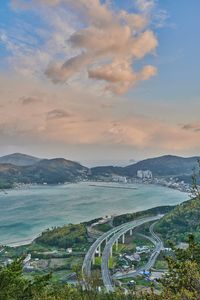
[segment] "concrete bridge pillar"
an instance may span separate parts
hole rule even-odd
[[[116,241],[116,252],[118,249],[118,238]]]
[[[99,245],[98,252],[98,256],[101,257],[101,245]]]
[[[94,266],[95,262],[95,255],[94,253],[92,260],[92,263]]]
[[[113,257],[113,248],[111,246],[110,257]]]
[[[122,237],[122,242],[124,245],[125,241],[125,234],[123,234]]]
[[[108,238],[106,238],[106,245],[108,241]]]
[[[133,232],[132,228],[130,231],[130,236],[132,236]]]

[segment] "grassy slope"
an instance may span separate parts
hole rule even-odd
[[[164,239],[168,239],[176,241],[186,241],[189,233],[195,234],[196,238],[200,243],[200,199],[193,199],[176,206],[174,209],[167,214],[157,223],[156,228],[157,232],[161,234]]]

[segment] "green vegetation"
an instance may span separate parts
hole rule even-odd
[[[49,160],[47,159],[41,160],[32,165],[23,166],[19,166],[10,164],[0,164],[0,181],[9,183],[11,186],[15,183],[24,183],[26,184],[31,183],[44,184],[42,183],[55,184],[69,182],[74,182],[82,180],[87,178],[88,169],[75,162],[70,161],[63,159],[53,159]]]
[[[164,214],[170,212],[176,206],[160,206],[162,207],[157,207],[153,208],[143,211],[141,211],[133,213],[121,215],[114,217],[113,224],[115,226],[117,226],[127,222],[129,222],[136,219],[137,218],[148,217],[153,216],[157,214]]]
[[[95,257],[95,266],[101,267],[102,257]]]
[[[110,230],[111,228],[112,230],[112,226],[110,224],[106,223],[102,224],[97,224],[99,225],[95,226],[95,229],[100,230],[98,231],[106,232]]]
[[[162,259],[158,259],[155,264],[154,268],[160,270],[167,269],[167,265],[168,267],[166,260]]]
[[[1,180],[0,183],[0,191],[6,189],[8,189],[12,187],[12,184],[4,180]]]
[[[187,299],[188,300],[195,300],[199,299],[200,295],[200,244],[194,241],[194,236],[190,235],[188,242],[189,246],[186,250],[174,249],[175,253],[174,257],[167,257],[168,269],[168,273],[161,281],[163,288],[162,295],[161,293],[162,299],[171,300]],[[153,299],[158,299],[160,298],[152,298]]]
[[[21,261],[17,261],[6,267],[0,268],[0,299],[3,300],[82,300],[163,300],[196,300],[200,299],[200,244],[196,242],[193,236],[190,236],[188,242],[189,246],[186,250],[174,249],[174,257],[167,257],[168,271],[167,275],[159,281],[162,288],[159,295],[156,291],[157,289],[157,285],[151,284],[142,279],[138,279],[137,283],[143,286],[151,287],[148,291],[138,292],[133,289],[130,293],[125,295],[123,289],[119,289],[114,293],[107,294],[103,290],[99,293],[97,288],[100,284],[101,281],[97,275],[93,274],[92,278],[87,281],[82,289],[81,278],[77,273],[77,286],[73,287],[65,284],[54,283],[51,279],[51,275],[49,274],[45,276],[38,276],[31,280],[23,276]]]
[[[91,278],[87,279],[83,287],[83,280],[80,274],[79,274],[85,251],[89,244],[86,223],[77,225],[69,225],[55,228],[43,232],[41,236],[37,238],[35,242],[28,246],[24,246],[14,249],[6,247],[4,253],[5,257],[15,259],[30,252],[33,259],[30,265],[34,267],[33,273],[24,273],[22,266],[22,260],[15,260],[12,264],[5,267],[0,267],[0,300],[115,300],[200,300],[200,193],[196,178],[194,175],[192,194],[194,198],[174,208],[169,206],[155,208],[142,212],[133,213],[115,217],[113,221],[114,226],[142,217],[152,216],[156,214],[167,214],[156,225],[155,229],[166,239],[177,241],[188,241],[188,249],[178,249],[174,246],[172,246],[174,253],[165,258],[160,255],[155,267],[159,269],[168,269],[167,275],[158,282],[150,282],[148,278],[143,277],[139,277],[135,279],[137,285],[132,287],[126,295],[124,293],[124,286],[128,288],[128,280],[122,280],[122,287],[117,287],[115,293],[107,294],[103,288],[100,292],[98,287],[103,285],[99,276],[94,271]],[[124,245],[119,244],[118,252],[113,248],[114,257],[109,260],[109,268],[113,268],[120,264],[117,258],[119,249],[123,252],[132,253],[137,244],[150,243],[144,240],[140,234],[136,238],[133,243],[131,237],[126,237],[128,244]],[[65,283],[72,274],[73,270],[79,270],[76,273],[77,286],[71,286]],[[101,258],[96,257],[95,262],[96,269],[100,267]],[[108,224],[100,225],[102,231],[106,231],[110,229]],[[73,254],[66,254],[66,248],[73,247]],[[142,264],[147,258],[145,255],[140,262]],[[191,231],[195,235],[189,235],[189,239],[186,238]],[[145,229],[139,228],[137,232]],[[53,272],[51,275],[46,272]]]
[[[200,192],[199,187],[197,183],[200,176],[200,161],[199,164],[199,168],[194,171],[192,178],[193,183],[191,191],[191,196],[194,198],[179,205],[178,205],[161,219],[158,222],[155,227],[156,231],[161,234],[164,240],[172,240],[178,242],[185,242],[189,234],[192,233],[194,234],[196,239],[200,242]]]
[[[172,240],[178,242],[185,242],[189,233],[194,233],[198,241],[200,242],[200,201],[197,197],[197,199],[193,199],[183,203],[179,205],[173,210],[167,214],[156,224],[155,229],[157,232],[161,234],[164,240]]]
[[[87,243],[87,237],[88,239],[86,226],[84,224],[80,224],[76,225],[71,224],[62,227],[58,227],[54,228],[51,230],[49,229],[42,233],[35,241],[36,243],[44,245],[55,246],[61,248],[66,248],[78,245],[82,245],[86,243]]]

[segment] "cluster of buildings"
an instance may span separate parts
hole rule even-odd
[[[137,177],[143,180],[151,180],[153,179],[153,175],[151,171],[149,170],[138,170],[137,173]]]
[[[145,254],[150,252],[150,248],[147,246],[140,246],[142,247],[138,246],[136,248],[136,253],[139,254]]]
[[[152,182],[152,183],[157,184],[171,188],[179,190],[183,192],[191,193],[189,192],[191,192],[191,188],[189,184],[188,184],[183,181],[178,181],[178,179],[174,178],[168,178],[170,179],[162,178],[154,178]]]
[[[135,253],[131,254],[126,254],[120,255],[120,256],[119,260],[122,265],[122,270],[126,271],[133,270],[134,268],[134,263],[138,263],[142,260],[141,255],[146,254],[147,254],[151,251],[150,247],[146,246],[137,246],[136,249]]]
[[[112,177],[112,181],[114,182],[121,183],[128,183],[128,181],[126,177],[124,176],[113,175]]]
[[[153,174],[151,170],[138,170],[135,178],[128,178],[124,176],[112,175],[112,182],[121,183],[140,183],[140,182],[152,184],[156,184],[160,185],[179,190],[183,192],[190,192],[191,190],[191,186],[183,181],[180,181],[176,178],[172,177],[170,178],[162,177],[158,178],[153,176]]]
[[[172,177],[168,178],[164,177],[156,178],[158,177],[153,177],[153,173],[149,170],[138,170],[137,173],[136,178],[132,180],[134,181],[132,182],[140,182],[147,183],[156,184],[179,190],[183,192],[187,192],[187,193],[191,191],[191,186],[183,181],[179,181],[179,179],[177,178]]]

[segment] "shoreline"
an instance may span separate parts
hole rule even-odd
[[[89,186],[102,188],[106,188],[121,189],[127,189],[132,190],[136,190],[139,188],[133,187],[119,186],[115,186],[103,185],[93,184],[89,184]]]
[[[13,249],[24,246],[28,246],[32,244],[36,238],[38,238],[42,233],[43,232],[48,229],[48,228],[43,231],[39,233],[31,238],[26,239],[22,240],[8,242],[6,245],[6,243],[0,244],[0,250],[2,246],[3,247],[6,247],[15,248]],[[159,206],[156,206],[151,208],[143,209],[145,210],[132,211],[131,214],[133,214],[135,214],[147,211],[152,209],[161,208],[167,207],[167,205],[163,205]],[[83,222],[77,223],[73,223],[74,225],[85,224],[89,223],[96,222],[96,219],[90,219],[88,220]],[[127,212],[122,214],[116,215],[111,216],[113,217],[118,217],[130,214],[130,212]],[[62,225],[58,225],[58,227],[62,227],[70,224],[64,224]],[[168,205],[168,206],[173,208],[175,206],[173,205]],[[98,219],[102,219],[105,217],[101,216],[103,217],[99,217]]]
[[[132,179],[135,180],[132,182],[124,183],[123,182],[124,186],[114,186],[104,185],[104,183],[109,184],[120,184],[120,182],[106,181],[91,181],[89,180],[87,181],[69,182],[53,184],[37,184],[33,183],[29,184],[20,183],[16,186],[11,187],[2,189],[0,189],[0,194],[1,196],[1,192],[6,195],[7,194],[11,191],[16,190],[14,191],[28,189],[34,187],[49,187],[66,186],[69,184],[86,183],[90,186],[94,187],[109,188],[130,189],[135,190],[138,188],[134,187],[128,187],[128,185],[133,184],[137,184],[152,185],[159,186],[167,188],[171,190],[176,190],[185,193],[190,193],[191,189],[189,184],[185,184],[185,186],[184,187],[176,186],[172,186],[172,185],[161,182],[155,181],[145,181],[139,180],[136,178]]]
[[[26,239],[22,240],[15,241],[11,242],[13,241],[6,243],[0,244],[0,246],[6,247],[17,248],[17,247],[29,245],[33,243],[33,242],[41,233],[39,234],[38,235],[31,238]]]
[[[47,228],[37,234],[33,235],[32,237],[14,241],[11,241],[0,243],[1,246],[9,247],[13,248],[17,248],[17,247],[29,245],[34,242],[34,241],[37,237],[41,235],[41,233],[47,229]],[[78,183],[84,183],[92,187],[107,188],[112,189],[110,188],[119,189],[138,190],[138,188],[136,187],[131,187],[127,185],[131,184],[135,184],[133,183],[128,183],[124,184],[124,186],[121,185],[117,186],[119,184],[118,182],[116,186],[106,185],[108,182],[102,182],[97,181],[93,182],[89,181],[82,181]],[[157,186],[161,186],[167,188],[169,188],[171,190],[172,188],[158,184],[153,183],[137,182],[137,184],[142,184],[147,185],[149,184]],[[30,188],[39,186],[42,187],[53,186],[51,185],[40,185],[42,184],[34,185],[36,184],[29,186]],[[89,219],[87,220],[80,223],[86,223],[91,221],[93,220]],[[66,184],[58,184],[56,185],[52,185],[55,186],[63,186]],[[143,211],[141,210],[132,211],[131,213],[138,212]],[[63,223],[65,224],[59,225],[56,226],[61,227],[68,224]],[[187,192],[176,189],[177,191],[184,192],[186,195],[187,193]],[[122,215],[125,214],[127,214],[131,212],[126,211],[128,212],[122,214]],[[109,182],[110,183],[108,184],[113,184],[113,182]],[[24,184],[22,188],[23,190],[24,186]],[[98,218],[102,218],[104,217],[100,217]],[[77,224],[79,223],[75,223],[73,224]],[[121,214],[118,215],[119,217]],[[102,184],[105,183],[107,183],[106,184]],[[175,190],[174,187],[173,190]],[[16,189],[11,189],[14,190]],[[166,205],[161,205],[164,206]]]

